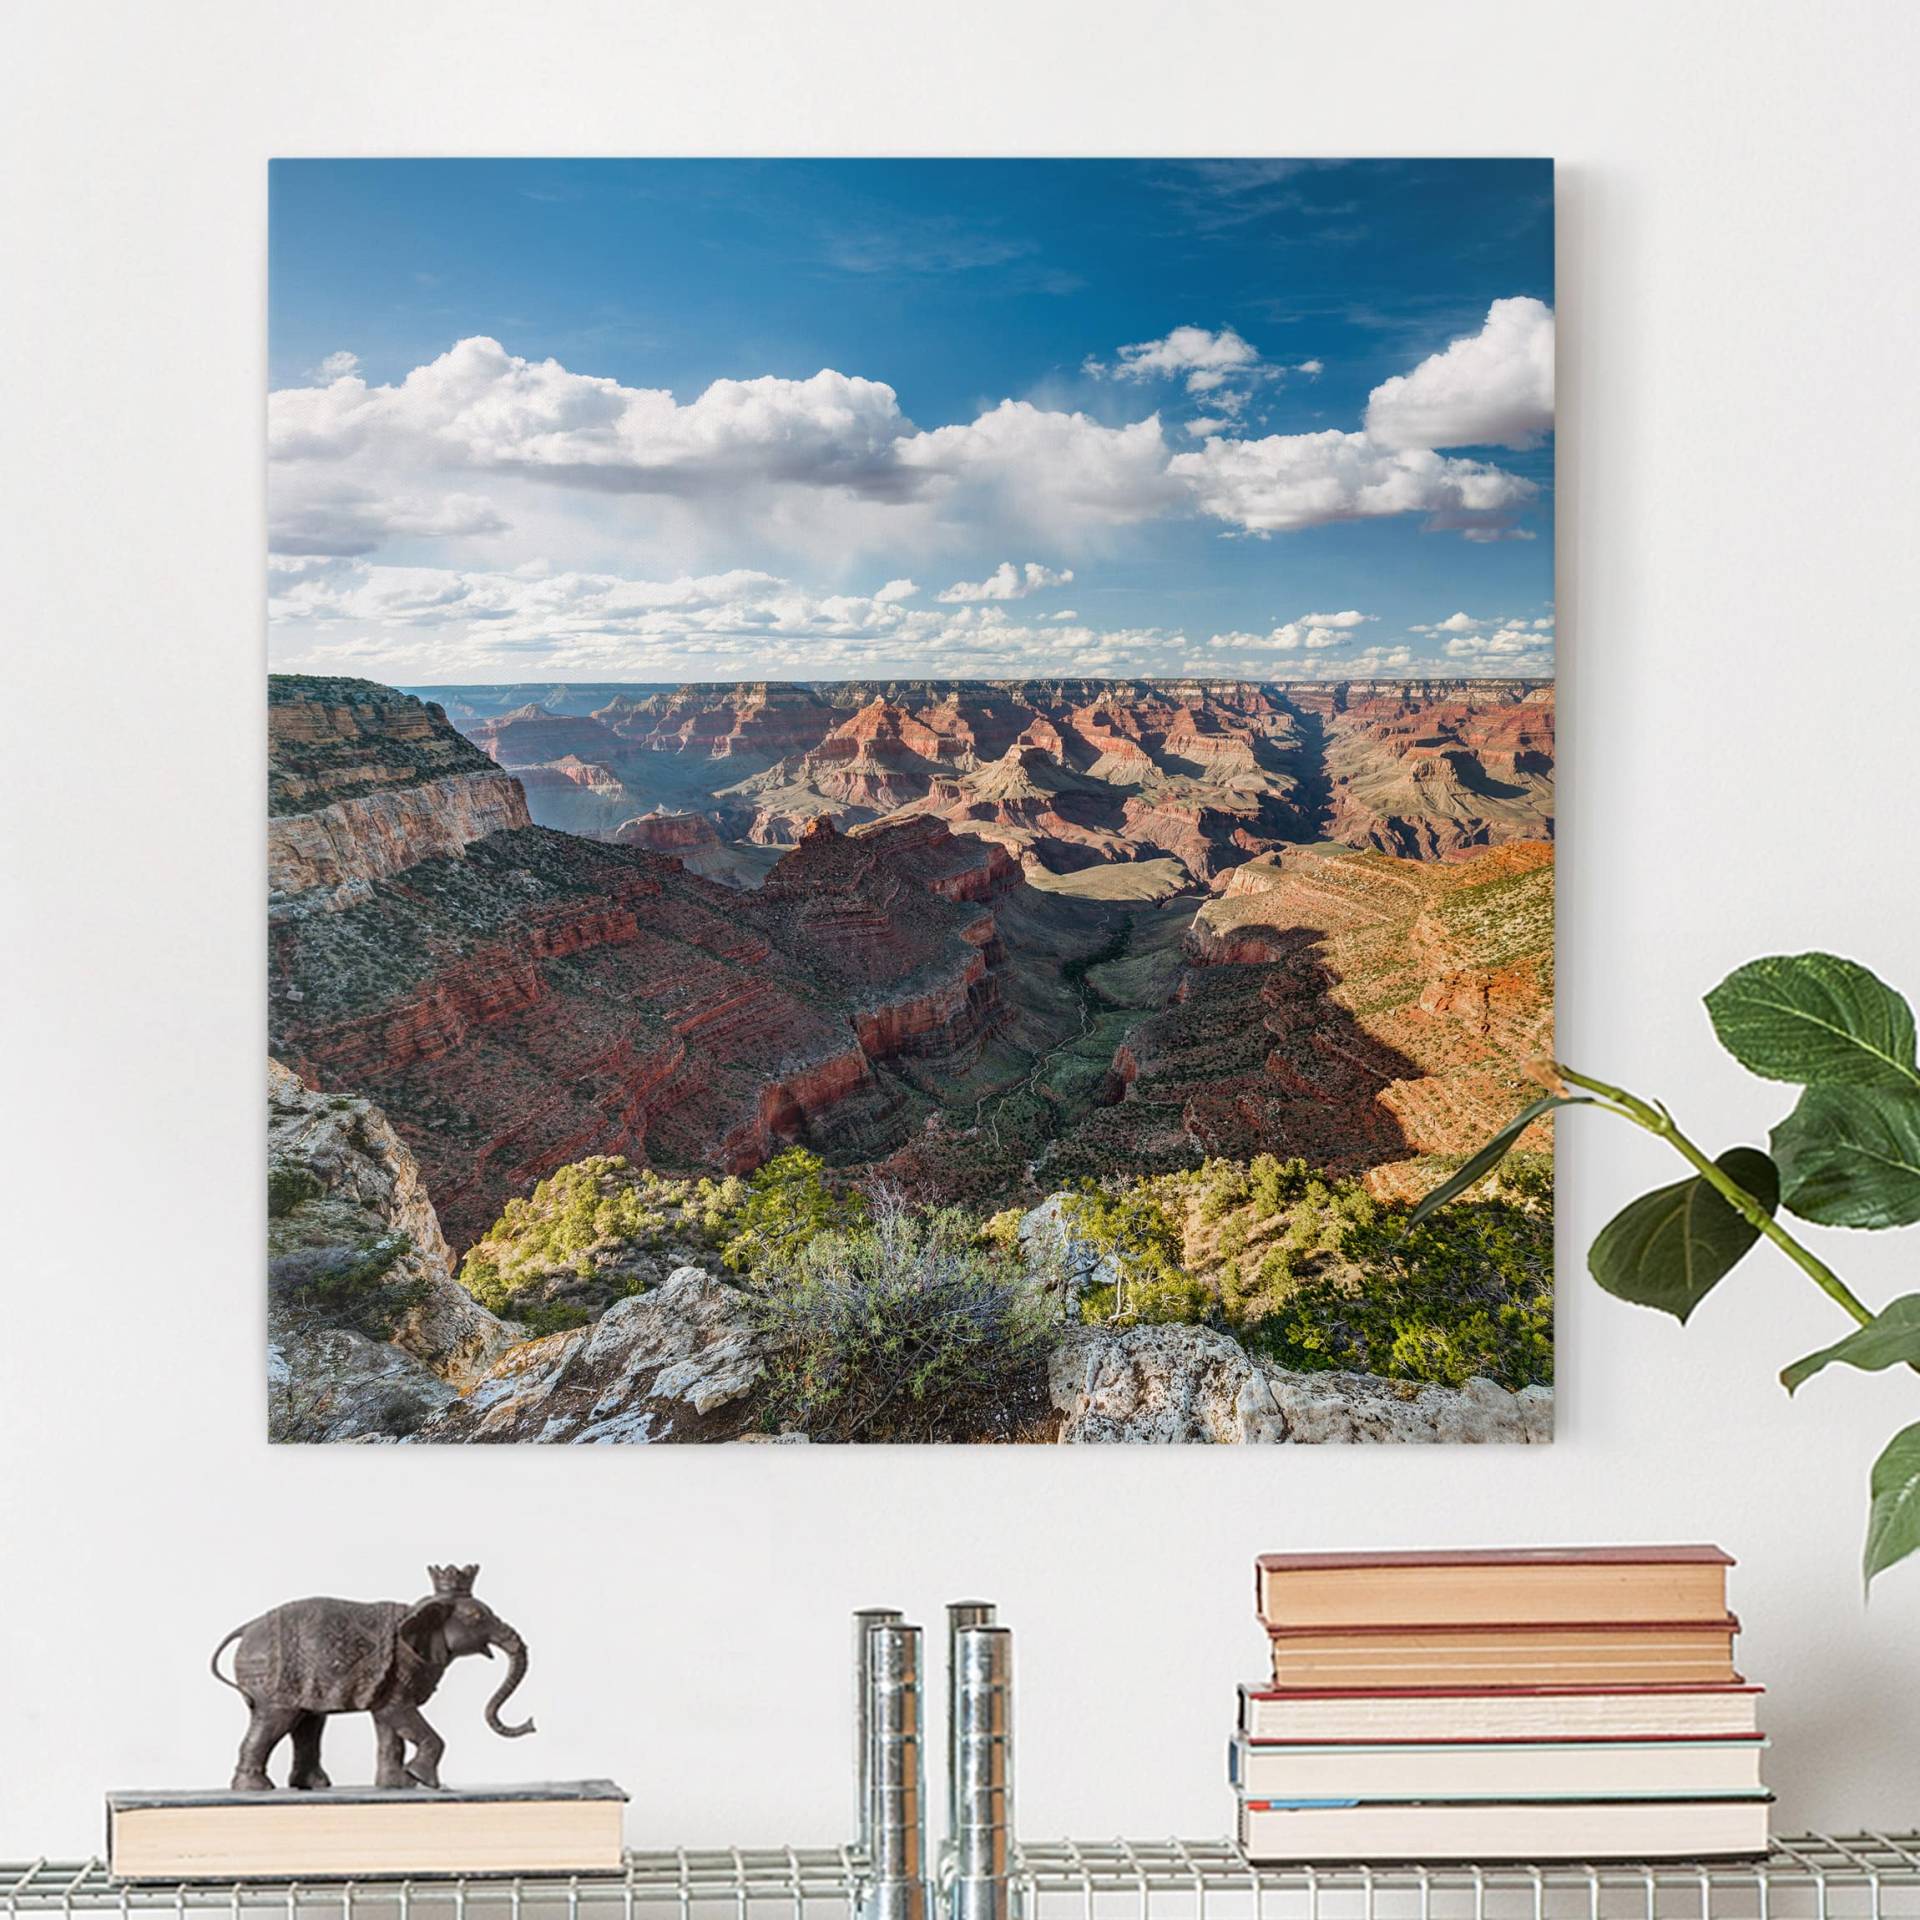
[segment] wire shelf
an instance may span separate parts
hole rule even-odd
[[[1920,1834],[1869,1833],[1777,1840],[1769,1857],[1749,1862],[1356,1867],[1257,1867],[1229,1840],[1026,1843],[1015,1856],[1014,1889],[1020,1920],[1615,1920],[1920,1920]],[[170,1885],[113,1881],[101,1861],[0,1863],[0,1903],[8,1917],[88,1913],[226,1913],[240,1920],[655,1920],[665,1908],[687,1920],[842,1920],[856,1911],[865,1882],[865,1862],[852,1848],[631,1852],[624,1874],[597,1877]]]

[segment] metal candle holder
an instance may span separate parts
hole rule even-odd
[[[889,1608],[866,1608],[854,1613],[855,1697],[856,1847],[862,1854],[871,1856],[873,1835],[873,1777],[871,1744],[872,1670],[869,1633],[877,1626],[898,1624],[904,1618],[900,1610]]]
[[[869,1859],[871,1878],[862,1907],[863,1920],[927,1920],[929,1903],[925,1845],[925,1802],[922,1757],[922,1630],[915,1625],[885,1621],[872,1624],[865,1634],[869,1679],[867,1715],[871,1820]]]
[[[931,1890],[926,1843],[923,1755],[923,1634],[892,1609],[871,1609],[855,1615],[860,1850],[866,1863],[857,1920],[929,1920]],[[991,1603],[961,1601],[948,1606],[948,1756],[945,1920],[1012,1920],[1012,1831],[1011,1633],[994,1623]]]
[[[1008,1920],[1011,1904],[1012,1840],[1011,1793],[1012,1644],[1010,1631],[1000,1625],[964,1627],[957,1635],[956,1688],[949,1700],[957,1774],[952,1798],[955,1811],[949,1837],[952,1855],[951,1920]]]
[[[961,1824],[959,1801],[960,1765],[959,1741],[961,1724],[960,1699],[959,1640],[964,1629],[993,1625],[996,1611],[993,1602],[961,1601],[948,1604],[947,1693],[948,1711],[946,1833],[949,1842],[953,1841]]]

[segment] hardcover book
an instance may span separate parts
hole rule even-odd
[[[117,1879],[166,1881],[619,1873],[623,1868],[624,1791],[608,1779],[520,1786],[427,1791],[337,1787],[301,1792],[118,1792],[107,1796],[109,1870]]]
[[[1674,1546],[1336,1553],[1264,1554],[1256,1561],[1256,1606],[1268,1626],[1539,1622],[1720,1620],[1726,1613],[1726,1572],[1732,1558],[1714,1546]]]
[[[1540,1625],[1480,1623],[1414,1627],[1308,1627],[1269,1629],[1275,1687],[1440,1686],[1602,1682],[1732,1682],[1732,1642],[1739,1623],[1727,1614],[1715,1622],[1592,1622]]]
[[[1760,1790],[1761,1737],[1479,1741],[1454,1736],[1432,1741],[1256,1742],[1241,1735],[1229,1747],[1229,1781],[1250,1796],[1289,1799],[1384,1801],[1435,1799],[1511,1801],[1524,1799],[1699,1798],[1749,1795]]]
[[[1768,1795],[1706,1801],[1633,1801],[1356,1804],[1334,1805],[1251,1799],[1242,1802],[1239,1837],[1250,1859],[1258,1863],[1423,1863],[1635,1859],[1708,1859],[1758,1856],[1767,1850]]]
[[[1721,1684],[1540,1684],[1499,1687],[1291,1688],[1241,1687],[1240,1729],[1255,1740],[1390,1740],[1685,1737],[1739,1737],[1754,1734],[1762,1688],[1737,1679]]]

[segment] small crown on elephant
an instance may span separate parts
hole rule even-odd
[[[464,1566],[429,1566],[428,1570],[435,1593],[445,1595],[470,1595],[479,1569],[477,1563]]]

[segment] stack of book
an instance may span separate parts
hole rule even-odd
[[[1272,1648],[1272,1685],[1241,1688],[1240,1726],[1229,1755],[1243,1849],[1258,1863],[1470,1862],[1747,1857],[1766,1851],[1768,1796],[1760,1781],[1759,1689],[1735,1673],[1724,1580],[1730,1557],[1710,1546],[1266,1555],[1257,1562],[1257,1606]]]

